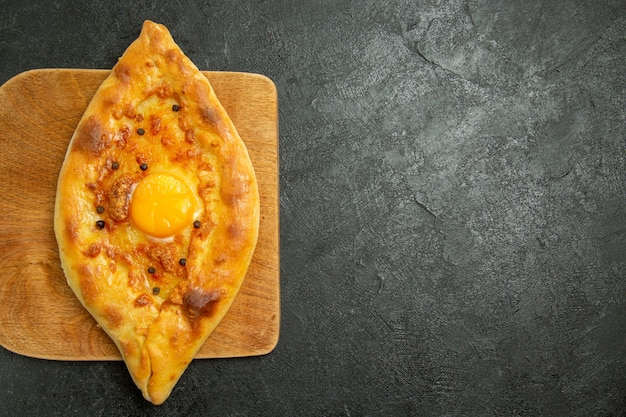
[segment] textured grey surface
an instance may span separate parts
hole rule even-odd
[[[275,351],[265,357],[193,362],[166,404],[155,409],[141,399],[121,363],[44,362],[0,350],[0,413],[4,415],[186,415],[559,416],[626,416],[626,3],[622,1],[318,1],[249,1],[237,2],[42,2],[0,1],[0,82],[27,69],[46,67],[109,68],[137,34],[146,17],[166,24],[180,45],[201,69],[259,72],[273,78],[279,90],[282,315],[281,338]]]

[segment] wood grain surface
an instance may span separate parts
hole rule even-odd
[[[22,73],[7,81],[0,89],[0,262],[0,344],[13,352],[39,358],[62,360],[122,360],[117,348],[77,300],[67,284],[61,268],[53,227],[53,216],[57,177],[72,133],[89,101],[109,70],[42,69]],[[279,329],[279,243],[277,93],[272,80],[257,74],[220,72],[205,72],[247,146],[257,175],[261,201],[261,220],[258,244],[248,274],[238,295],[226,316],[198,353],[197,358],[237,357],[268,354],[277,344]]]

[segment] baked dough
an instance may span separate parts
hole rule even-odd
[[[130,45],[91,100],[72,137],[58,179],[54,223],[61,261],[68,283],[80,301],[117,345],[133,379],[145,398],[155,404],[163,403],[199,349],[227,312],[243,281],[257,242],[260,209],[256,178],[247,150],[207,79],[177,46],[165,26],[146,20],[138,39]]]

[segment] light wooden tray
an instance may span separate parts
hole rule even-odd
[[[7,81],[0,90],[0,345],[16,353],[39,358],[61,360],[120,360],[121,356],[113,343],[81,305],[68,286],[61,268],[53,227],[54,201],[58,174],[71,136],[90,99],[109,72],[108,70],[42,69],[22,73]],[[267,354],[276,346],[279,332],[279,240],[277,91],[271,80],[259,74],[219,72],[205,72],[221,102],[231,117],[247,147],[258,179],[261,203],[261,220],[258,244],[249,270],[242,287],[229,312],[198,353],[197,358],[239,357]]]

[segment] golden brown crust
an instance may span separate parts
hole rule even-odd
[[[156,404],[165,401],[181,374],[229,308],[247,271],[257,240],[259,216],[259,199],[255,175],[245,147],[208,81],[177,46],[164,26],[146,20],[139,38],[129,46],[90,103],[73,136],[59,177],[55,210],[55,228],[62,264],[69,283],[79,299],[116,343],[134,380],[147,399]],[[129,204],[134,187],[151,172],[166,172],[181,178],[197,195],[201,210],[197,213],[198,227],[191,226],[167,241],[152,239],[137,231],[129,217]]]

